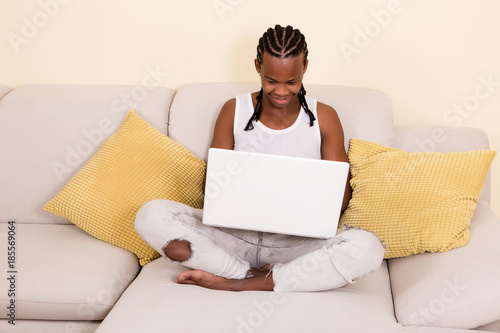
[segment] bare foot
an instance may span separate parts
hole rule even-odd
[[[252,276],[244,279],[229,279],[217,276],[201,270],[196,270],[184,271],[177,277],[176,282],[182,284],[191,284],[196,285],[210,289],[233,291],[258,290],[267,291],[272,291],[274,286],[272,276],[272,272],[265,270],[251,269]]]

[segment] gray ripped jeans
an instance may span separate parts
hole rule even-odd
[[[384,257],[384,249],[379,239],[370,232],[353,228],[342,231],[331,239],[319,239],[224,228],[218,228],[202,224],[203,211],[177,202],[165,200],[154,200],[145,204],[136,215],[135,224],[136,230],[143,240],[167,259],[173,261],[164,254],[164,247],[172,240],[184,240],[190,242],[191,254],[184,262],[175,262],[187,268],[203,270],[218,276],[234,279],[246,278],[251,267],[261,267],[271,263],[275,291],[317,291],[334,289],[345,285],[379,268]]]

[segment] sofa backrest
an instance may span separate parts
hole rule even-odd
[[[135,108],[140,116],[162,132],[166,133],[168,110],[175,94],[174,90],[161,87],[115,86],[39,85],[35,86],[23,86],[13,90],[0,100],[0,155],[2,159],[0,182],[2,189],[0,193],[0,221],[15,220],[20,223],[69,223],[64,219],[43,210],[43,206],[61,191],[64,186],[97,151],[103,141],[116,131],[130,108]]]
[[[216,118],[223,104],[238,94],[257,90],[261,87],[256,83],[199,83],[185,85],[176,92],[172,89],[161,87],[122,86],[41,85],[23,86],[16,89],[0,86],[0,154],[2,161],[0,180],[2,187],[0,194],[0,222],[15,220],[20,223],[69,223],[64,219],[43,210],[43,206],[60,192],[64,186],[98,150],[102,142],[115,132],[130,108],[135,108],[140,116],[154,127],[186,147],[199,157],[205,160]],[[392,146],[393,128],[391,101],[385,93],[368,89],[322,85],[306,85],[307,94],[336,108],[344,127],[346,150],[350,138],[357,137]]]
[[[1,99],[11,91],[12,91],[12,88],[2,85],[0,85],[0,99]]]
[[[207,153],[213,133],[213,128],[219,112],[226,101],[242,93],[257,91],[261,86],[256,83],[194,83],[182,86],[178,91],[170,109],[168,132],[170,137],[190,150],[197,156],[206,161]],[[359,138],[389,146],[393,146],[394,129],[392,107],[392,102],[388,95],[380,91],[362,88],[313,84],[309,85],[305,84],[307,95],[333,107],[337,110],[344,129],[346,152],[351,138]]]
[[[143,119],[159,130],[186,147],[205,161],[217,115],[224,103],[239,94],[258,90],[261,86],[256,83],[193,83],[181,87],[177,92],[165,87],[49,85],[23,86],[16,89],[0,85],[0,155],[2,162],[0,169],[0,222],[15,220],[20,223],[70,223],[64,219],[43,210],[43,205],[59,193],[64,186],[97,151],[103,141],[116,131],[130,108],[135,108]],[[439,140],[430,141],[435,135],[436,128],[393,128],[391,100],[385,93],[370,89],[324,85],[306,85],[307,95],[336,108],[344,127],[346,151],[350,138],[359,138],[410,151],[421,151],[428,148],[439,151],[450,151],[488,148],[487,136],[478,130],[446,129],[444,142],[441,127]],[[489,202],[490,192],[490,181],[488,176],[482,198]]]
[[[395,132],[395,148],[411,152],[422,152],[433,151],[445,153],[448,152],[478,150],[490,149],[489,139],[487,135],[482,129],[463,127],[441,126],[397,126]],[[491,169],[490,169],[479,199],[490,204],[491,198]]]

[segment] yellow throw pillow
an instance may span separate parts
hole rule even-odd
[[[99,150],[92,158],[68,183],[57,196],[44,206],[44,209],[67,219],[96,238],[128,250],[136,254],[142,266],[160,256],[157,252],[144,242],[136,232],[134,227],[135,215],[144,203],[156,199],[167,199],[181,202],[199,209],[203,204],[203,185],[206,167],[205,163],[179,144],[162,134],[138,116],[135,110],[130,110],[118,131],[103,143]]]
[[[352,197],[347,208],[341,218],[341,223],[371,231],[383,241],[386,247],[386,259],[400,257],[427,252],[444,252],[467,244],[469,237],[469,224],[485,181],[488,169],[497,152],[489,150],[444,153],[430,152],[412,153],[357,139],[351,139],[348,157],[350,158]]]

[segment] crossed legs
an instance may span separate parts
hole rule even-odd
[[[221,231],[201,224],[201,211],[175,202],[157,200],[146,204],[138,213],[136,219],[136,229],[143,239],[166,258],[193,270],[182,272],[175,281],[182,284],[193,284],[212,289],[239,291],[248,290],[303,291],[316,291],[338,288],[359,278],[377,269],[383,261],[384,248],[378,238],[367,231],[350,229],[343,232],[329,245],[320,247],[297,258],[287,262],[261,268],[251,267],[249,262],[230,253],[218,244],[231,243],[230,248],[240,248],[249,245],[242,241],[235,239]],[[211,239],[213,232],[217,233],[217,244]]]

